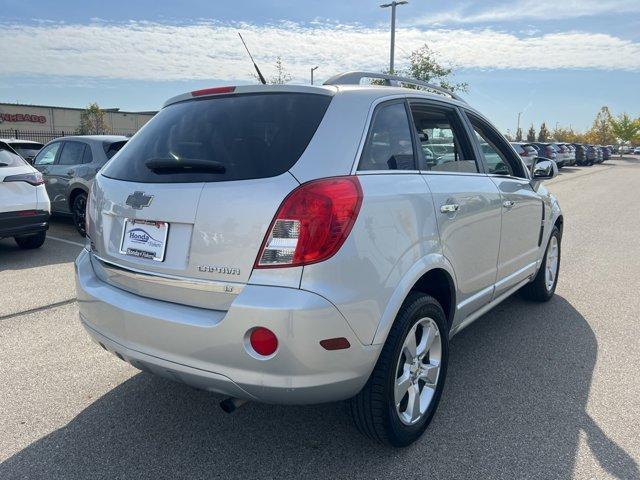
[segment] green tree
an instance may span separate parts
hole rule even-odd
[[[536,132],[534,127],[532,123],[527,133],[527,141],[530,142],[535,142],[536,140]]]
[[[542,122],[540,129],[538,133],[538,139],[537,137],[538,142],[546,142],[549,140],[550,134],[545,122]]]
[[[633,120],[627,113],[622,113],[616,117],[610,116],[611,131],[623,145],[632,142],[640,137],[640,118]],[[619,153],[622,157],[622,152]]]
[[[268,82],[269,84],[278,85],[283,85],[287,83],[292,80],[292,76],[287,72],[285,68],[281,57],[279,55],[276,59],[275,64],[276,74],[269,79]]]
[[[436,85],[453,92],[457,91],[464,92],[468,91],[468,83],[454,83],[451,78],[454,76],[453,67],[442,65],[438,60],[434,52],[425,44],[423,46],[415,50],[410,54],[409,61],[409,65],[405,68],[397,69],[394,73],[400,76],[404,76]],[[383,80],[373,80],[371,84],[384,84]],[[407,88],[419,89],[419,86],[407,84]],[[389,74],[389,69],[382,72]]]
[[[522,142],[523,138],[523,135],[522,128],[518,127],[516,133],[515,137],[515,141],[520,142]]]
[[[80,120],[80,125],[76,131],[77,134],[82,135],[93,135],[104,134],[108,132],[108,127],[106,123],[104,111],[101,110],[97,103],[92,103],[81,113]]]
[[[616,137],[614,134],[612,129],[611,114],[607,106],[603,106],[597,114],[590,130],[586,133],[586,137],[589,143],[601,145],[608,145],[616,142]]]
[[[468,89],[468,83],[453,83],[451,79],[453,75],[453,67],[440,64],[434,52],[425,43],[423,46],[413,51],[410,56],[407,72],[410,77],[427,82],[438,84],[442,87],[450,91],[457,91],[466,92]]]
[[[571,143],[581,143],[581,134],[577,133],[570,127],[566,128],[567,127],[557,127],[553,132],[553,139],[560,142]]]

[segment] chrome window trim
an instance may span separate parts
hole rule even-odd
[[[397,175],[414,174],[418,174],[422,173],[418,170],[371,170],[359,171],[359,170],[354,173],[359,176],[362,175],[373,175],[388,174]]]

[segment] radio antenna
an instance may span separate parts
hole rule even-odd
[[[238,34],[256,70],[258,77],[261,83],[264,85],[267,83],[259,68],[253,58],[241,34],[238,31]]]

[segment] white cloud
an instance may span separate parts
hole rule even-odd
[[[446,11],[424,16],[414,20],[411,24],[418,25],[432,25],[465,24],[509,21],[530,19],[553,20],[603,15],[616,15],[640,12],[640,1],[635,0],[519,0],[514,2],[510,2],[497,6],[493,6],[483,9],[474,8],[471,4],[465,4]]]
[[[381,70],[387,63],[389,34],[386,29],[368,28],[356,25],[315,24],[306,26],[290,22],[263,26],[247,24],[234,25],[206,22],[192,25],[172,25],[138,22],[115,24],[98,22],[88,25],[3,25],[0,29],[0,75],[39,75],[152,80],[213,79],[226,80],[251,80],[252,67],[235,32],[242,31],[255,57],[268,77],[271,73],[273,61],[279,54],[296,80],[306,81],[310,66],[319,65],[318,78],[327,77],[337,72],[358,69]],[[640,71],[640,43],[621,39],[608,34],[591,34],[574,31],[534,36],[519,36],[494,30],[432,29],[425,31],[415,27],[398,29],[398,63],[402,63],[402,52],[409,52],[426,42],[444,61],[460,67],[490,69],[530,69],[586,68]]]

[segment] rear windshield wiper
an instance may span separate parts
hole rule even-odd
[[[149,169],[159,174],[170,173],[225,173],[226,167],[221,163],[216,161],[197,159],[182,159],[178,160],[174,159],[150,159],[145,162],[145,166]]]

